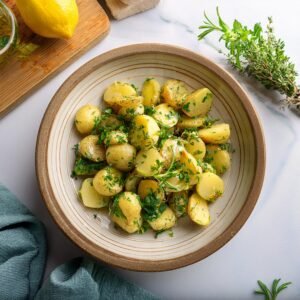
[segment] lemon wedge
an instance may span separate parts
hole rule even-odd
[[[44,37],[53,38],[63,38],[67,39],[72,37],[74,33],[78,20],[79,16],[78,12],[78,8],[75,0],[16,0],[16,3],[22,17],[27,26],[34,32]]]

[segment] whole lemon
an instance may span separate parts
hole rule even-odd
[[[16,0],[16,3],[22,17],[27,26],[34,32],[42,36],[50,38],[70,38],[74,33],[76,26],[78,22],[78,8],[75,0]]]

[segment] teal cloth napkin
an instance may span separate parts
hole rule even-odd
[[[152,300],[159,299],[147,291],[118,277],[92,260],[84,258],[76,258],[56,268],[50,275],[49,279],[44,283],[43,287],[39,290],[45,266],[47,244],[46,246],[45,230],[43,224],[36,219],[25,206],[20,203],[16,197],[0,184],[0,300],[21,300],[25,299],[46,300],[100,300],[113,299]]]

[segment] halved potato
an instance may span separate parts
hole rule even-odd
[[[101,113],[100,109],[96,106],[91,104],[87,104],[80,108],[77,112],[75,118],[75,125],[78,131],[82,134],[89,134],[93,130],[95,123],[96,119],[100,117]]]
[[[136,148],[129,144],[121,144],[119,145],[113,145],[108,147],[106,151],[106,159],[108,164],[121,171],[127,172],[133,169],[134,167],[134,163],[136,155]]]
[[[154,112],[153,117],[159,124],[168,128],[170,128],[176,125],[178,121],[179,117],[177,112],[171,106],[166,103],[162,103],[154,108]]]
[[[200,178],[199,182],[196,186],[196,190],[199,196],[208,201],[213,201],[223,194],[224,190],[224,183],[222,179],[217,175],[216,174],[207,172],[208,173],[203,173]]]
[[[204,123],[206,119],[205,117],[194,117],[192,118],[184,116],[181,116],[176,126],[177,128],[182,129],[193,128],[197,128],[203,126]]]
[[[216,171],[212,166],[212,165],[206,162],[202,162],[204,161],[200,162],[200,165],[202,169],[203,173],[207,173],[208,172],[212,173],[216,173]]]
[[[118,103],[117,102],[121,99],[125,97],[128,97],[137,96],[137,92],[133,86],[127,83],[121,82],[115,82],[112,84],[105,90],[103,98],[106,103],[110,106],[111,106]]]
[[[143,115],[144,113],[144,108],[143,104],[139,104],[139,105],[132,107],[123,107],[119,110],[118,114],[124,117],[124,119],[128,121],[132,119],[136,116],[139,115]]]
[[[157,149],[155,148],[149,148],[151,149],[146,149],[142,150],[137,154],[135,163],[136,165],[136,171],[140,176],[149,177],[159,174],[160,174],[163,168],[163,159],[161,155]]]
[[[176,223],[176,217],[173,211],[168,207],[167,207],[161,215],[156,219],[152,221],[148,221],[148,222],[153,230],[157,231],[166,230],[172,228]]]
[[[126,96],[128,97],[123,97],[116,100],[116,104],[123,108],[133,108],[143,104],[143,97],[139,96]]]
[[[93,185],[95,189],[100,195],[107,196],[112,196],[117,194],[121,192],[123,188],[123,180],[122,173],[116,169],[111,167],[105,167],[96,174],[93,180]]]
[[[79,196],[85,206],[89,208],[102,208],[108,206],[110,199],[109,197],[100,195],[94,188],[93,185],[93,178],[88,178],[83,181],[80,191],[79,189]]]
[[[139,115],[135,117],[134,118],[132,122],[132,127],[129,133],[129,137],[130,143],[134,146],[139,149],[142,148],[149,148],[155,145],[159,139],[159,135],[160,129],[157,123],[152,117],[145,115]]]
[[[186,191],[183,191],[179,192],[175,192],[170,194],[169,201],[168,200],[170,208],[173,210],[177,218],[179,218],[185,215],[187,211],[188,197],[188,192]]]
[[[231,164],[230,156],[228,151],[221,149],[219,146],[215,145],[207,145],[206,149],[207,149],[205,160],[209,161],[212,166],[217,172],[218,174],[222,174],[228,170]]]
[[[200,137],[196,134],[191,133],[186,136],[186,140],[187,142],[185,145],[185,149],[197,159],[202,161],[205,155],[206,151],[206,146],[205,144]]]
[[[183,171],[187,172],[188,176],[188,181],[186,182],[190,185],[194,185],[198,183],[199,181],[200,176],[202,172],[202,170],[200,166],[198,164],[195,158],[190,153],[185,150],[180,153],[180,161],[182,165]]]
[[[187,209],[189,217],[191,218],[191,220],[199,225],[205,226],[209,224],[210,222],[210,215],[207,202],[197,194],[193,193],[189,199],[188,204],[188,209]]]
[[[223,123],[221,124],[215,124],[213,125],[209,128],[199,129],[198,133],[201,138],[205,143],[218,144],[222,144],[227,142],[230,136],[230,128],[228,124]]]
[[[187,96],[183,104],[182,109],[182,110],[187,116],[192,117],[202,116],[206,115],[209,111],[211,109],[213,96],[211,91],[210,90],[206,88],[202,88],[202,89],[197,90]]]
[[[124,144],[128,143],[128,138],[127,134],[119,130],[112,130],[114,131],[109,131],[106,137],[105,138],[104,142],[106,146],[117,145]]]
[[[160,99],[160,85],[158,81],[152,78],[149,78],[148,80],[147,78],[143,84],[142,91],[142,95],[144,99],[144,100],[143,104],[146,106],[153,106],[159,103]]]
[[[180,173],[178,174],[173,176],[166,180],[165,184],[164,189],[166,192],[178,192],[188,190],[190,187],[189,183],[187,182],[182,178]]]
[[[105,159],[105,149],[103,145],[99,145],[98,142],[99,139],[97,135],[89,135],[82,139],[79,144],[79,151],[81,155],[88,159],[92,161],[98,162],[106,160]]]
[[[176,161],[178,160],[180,156],[180,152],[184,150],[184,149],[183,145],[180,139],[175,139],[177,138],[171,139],[172,138],[165,140],[161,148],[160,153],[162,155],[163,159],[164,166],[166,169],[170,167],[171,164],[173,159]]]
[[[145,179],[147,180],[141,180],[138,187],[138,194],[142,200],[148,195],[151,193],[153,193],[160,201],[164,201],[165,199],[164,191],[163,190],[160,186],[158,182],[154,180],[149,180]]]
[[[135,193],[129,192],[123,192],[115,198],[112,206],[110,212],[111,217],[114,222],[118,224],[121,228],[129,233],[133,233],[139,230],[142,223],[141,212],[141,206],[139,201],[139,197]]]
[[[163,86],[162,89],[161,95],[163,99],[163,101],[171,106],[176,109],[180,109],[185,101],[188,94],[188,89],[184,82],[177,80],[172,79],[166,81]]]

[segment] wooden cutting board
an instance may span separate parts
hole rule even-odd
[[[37,88],[48,79],[64,68],[74,60],[106,36],[110,27],[109,19],[100,5],[96,0],[77,0],[79,11],[79,22],[74,35],[70,40],[46,39],[33,34],[27,26],[23,23],[13,0],[4,0],[13,10],[17,18],[19,24],[21,40],[25,41],[29,41],[39,45],[39,48],[25,60],[10,59],[4,66],[0,66],[0,117],[7,113],[18,104],[23,101],[28,94]]]

